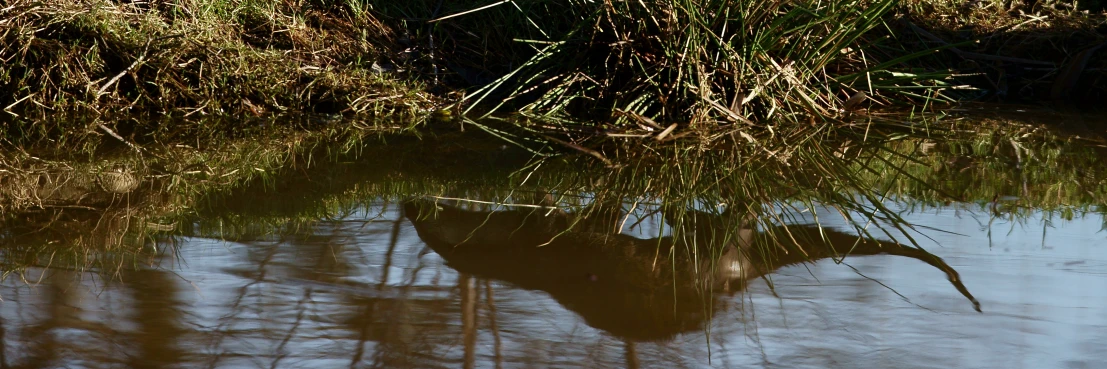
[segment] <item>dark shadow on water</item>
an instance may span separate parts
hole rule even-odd
[[[689,212],[683,226],[696,228],[682,237],[669,236],[645,239],[614,232],[623,216],[618,205],[595,205],[577,215],[555,210],[529,209],[493,211],[473,211],[427,200],[412,200],[405,203],[405,214],[415,227],[421,239],[459,272],[500,280],[525,288],[547,292],[564,307],[578,314],[591,326],[621,338],[634,341],[667,340],[678,334],[702,330],[714,311],[726,307],[723,301],[751,280],[765,276],[786,265],[831,258],[866,255],[887,254],[917,259],[943,271],[956,289],[980,312],[980,304],[965,288],[957,272],[940,258],[920,249],[895,243],[868,241],[847,233],[804,225],[787,227],[793,238],[803,243],[769,241],[750,224],[751,217],[737,217],[727,213],[712,215],[699,211]],[[678,215],[666,214],[668,220]]]

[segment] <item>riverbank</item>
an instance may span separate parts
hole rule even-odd
[[[398,121],[415,124],[483,114],[513,112],[571,131],[596,125],[661,131],[675,122],[677,130],[718,134],[718,125],[750,126],[741,132],[751,134],[767,126],[841,121],[849,112],[898,105],[933,108],[933,104],[973,99],[1011,99],[1074,102],[1103,98],[1107,85],[1102,47],[1107,39],[1107,17],[1098,3],[972,2],[962,6],[938,1],[851,1],[846,3],[740,4],[719,0],[686,3],[674,0],[610,5],[540,1],[524,7],[503,3],[419,1],[381,4],[351,1],[336,5],[282,0],[151,2],[17,0],[1,10],[0,103],[7,139],[17,143],[27,137],[51,137],[89,131],[115,136],[184,129],[188,124],[168,124],[202,116],[240,117],[311,114],[391,125]],[[97,126],[66,125],[60,114],[104,117]]]
[[[284,1],[248,1],[123,2],[97,1],[16,1],[0,11],[3,68],[0,72],[0,98],[10,138],[28,134],[16,130],[44,120],[61,126],[55,134],[66,134],[69,129],[58,116],[132,118],[157,126],[170,121],[160,117],[187,118],[205,116],[253,117],[303,113],[356,116],[366,119],[413,120],[445,101],[427,92],[424,82],[379,68],[382,59],[392,55],[392,33],[372,18],[352,16],[344,7],[324,8]],[[140,127],[147,132],[160,127]],[[175,124],[170,130],[187,127]]]

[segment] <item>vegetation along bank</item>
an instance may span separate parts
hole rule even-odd
[[[560,0],[502,1],[248,0],[10,0],[0,10],[0,105],[8,141],[89,129],[67,123],[31,124],[64,114],[188,118],[209,115],[254,116],[307,113],[359,118],[375,122],[440,120],[512,112],[566,130],[595,126],[594,121],[621,127],[664,128],[675,122],[682,131],[695,127],[711,130],[723,124],[756,127],[839,120],[848,111],[902,104],[917,106],[968,100],[1089,102],[1107,98],[1107,47],[1107,14],[1099,1],[989,0],[847,0],[843,1],[707,0],[598,1]],[[164,129],[165,119],[112,121],[105,127],[120,135]]]

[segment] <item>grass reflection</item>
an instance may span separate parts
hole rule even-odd
[[[48,160],[27,154],[4,154],[5,184],[0,193],[5,209],[0,262],[8,275],[33,267],[88,269],[108,273],[149,264],[161,245],[188,236],[241,240],[263,240],[310,233],[318,221],[374,216],[362,213],[375,201],[397,202],[414,197],[480,200],[494,209],[503,204],[529,204],[588,217],[595,202],[615,202],[668,214],[669,234],[651,236],[695,240],[702,229],[686,211],[693,210],[721,219],[723,210],[752,215],[746,228],[759,230],[761,251],[792,243],[802,255],[834,255],[850,252],[826,247],[821,233],[813,240],[796,241],[795,233],[807,231],[791,226],[807,222],[820,229],[821,220],[813,210],[824,207],[843,216],[850,227],[865,240],[880,238],[911,246],[910,227],[887,205],[894,201],[917,208],[960,202],[974,203],[998,217],[1019,217],[1034,209],[1051,210],[1063,218],[1103,212],[1104,192],[1102,166],[1094,165],[1102,149],[1042,129],[995,129],[987,133],[961,134],[956,121],[933,120],[906,124],[902,117],[872,116],[856,122],[854,129],[804,128],[747,137],[737,134],[702,135],[673,141],[605,140],[587,145],[595,155],[555,155],[560,145],[524,129],[511,132],[518,146],[480,133],[427,130],[419,134],[295,135],[239,142],[228,138],[217,152],[191,146],[162,148],[156,156],[120,156],[100,162]],[[744,240],[740,226],[716,226],[718,239]],[[108,183],[121,177],[136,182],[116,190]]]

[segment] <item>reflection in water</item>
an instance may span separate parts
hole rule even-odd
[[[477,325],[476,294],[475,281],[473,277],[465,273],[461,273],[458,282],[461,297],[463,342],[464,350],[464,368],[473,368],[475,360],[475,350]]]
[[[528,210],[471,211],[448,205],[416,201],[402,209],[380,203],[338,220],[319,222],[301,236],[291,235],[239,243],[199,238],[182,239],[162,257],[160,268],[123,269],[116,282],[106,282],[92,273],[37,268],[27,274],[31,285],[9,279],[0,286],[0,358],[6,367],[370,367],[390,368],[487,367],[903,367],[1095,367],[1107,329],[1106,251],[1098,249],[1098,220],[1078,221],[1044,235],[1030,227],[996,239],[992,250],[970,214],[949,210],[913,215],[910,221],[967,235],[933,234],[945,247],[932,249],[943,257],[933,259],[887,242],[880,248],[858,243],[853,255],[882,252],[908,257],[845,258],[854,269],[828,262],[798,265],[796,243],[779,243],[775,253],[759,253],[760,233],[748,228],[720,240],[710,232],[673,234],[662,226],[662,216],[648,217],[633,230],[613,231],[612,212],[533,214]],[[986,314],[977,314],[939,278],[960,279],[944,261],[956,266],[985,304]],[[829,258],[815,229],[795,225],[789,229],[812,259]],[[737,224],[723,215],[689,212],[682,215],[698,224]],[[855,235],[832,231],[825,234],[834,250],[853,247]],[[886,290],[865,277],[874,278],[897,290]],[[675,244],[682,253],[657,253]],[[829,214],[819,214],[824,223],[837,224]],[[761,277],[771,276],[773,290]]]
[[[431,368],[569,367],[988,368],[1095,367],[1102,364],[1107,327],[1107,250],[1100,248],[1102,219],[1080,219],[1081,207],[1102,203],[1101,150],[1023,135],[975,134],[967,141],[898,140],[899,129],[882,133],[866,129],[860,143],[841,136],[807,146],[786,135],[729,149],[661,147],[616,169],[564,157],[530,162],[531,154],[496,141],[482,143],[451,133],[388,138],[389,145],[369,144],[335,155],[336,145],[301,144],[305,151],[255,168],[253,154],[201,153],[187,160],[134,157],[134,178],[96,163],[72,171],[67,163],[33,164],[15,175],[1,172],[0,202],[24,199],[23,212],[3,214],[0,229],[0,367],[328,367]],[[954,233],[931,233],[940,248],[913,234],[940,257],[896,243],[861,241],[838,212],[819,209],[784,229],[776,213],[771,224],[748,214],[713,213],[700,204],[730,201],[741,196],[756,204],[824,202],[842,212],[866,213],[852,219],[896,219],[898,213],[859,199],[911,198],[918,204],[947,204],[934,212],[905,215],[909,223]],[[536,187],[553,188],[568,203],[615,192],[695,204],[695,211],[666,208],[659,217],[640,207],[597,203],[580,211],[545,208],[483,208],[415,200],[398,206],[381,200],[442,193],[478,199],[512,199]],[[1060,229],[1010,226],[1004,214],[1046,223],[1036,207],[1056,208],[1062,203]],[[949,206],[949,198],[989,204],[979,222],[966,204]],[[965,286],[962,274],[985,305],[986,314]],[[141,181],[112,189],[110,178]],[[823,230],[803,224],[817,220],[828,227]]]
[[[553,211],[531,209],[484,212],[465,210],[454,206],[417,200],[406,202],[405,209],[421,239],[458,271],[509,282],[520,287],[547,292],[566,308],[577,313],[591,326],[621,338],[636,341],[667,340],[678,334],[702,329],[714,310],[724,308],[719,298],[699,287],[724,291],[770,273],[782,266],[838,256],[888,254],[909,257],[923,261],[943,271],[955,287],[980,311],[979,304],[963,285],[957,272],[941,259],[917,248],[891,243],[866,242],[856,235],[804,226],[789,227],[787,232],[796,240],[810,241],[826,239],[826,246],[813,242],[805,247],[793,242],[782,242],[767,247],[757,244],[749,220],[724,214],[715,216],[702,212],[690,212],[682,225],[696,228],[683,238],[670,236],[642,239],[614,231],[625,217],[619,206],[594,206],[579,216]]]
[[[176,276],[163,270],[125,270],[122,286],[129,290],[133,303],[129,321],[134,323],[133,340],[137,346],[134,355],[126,355],[126,367],[169,367],[183,362],[183,357],[187,354],[177,345],[185,340],[183,336],[189,332],[180,325],[185,321],[186,312],[182,311],[182,303],[177,297],[180,285],[176,283]]]

